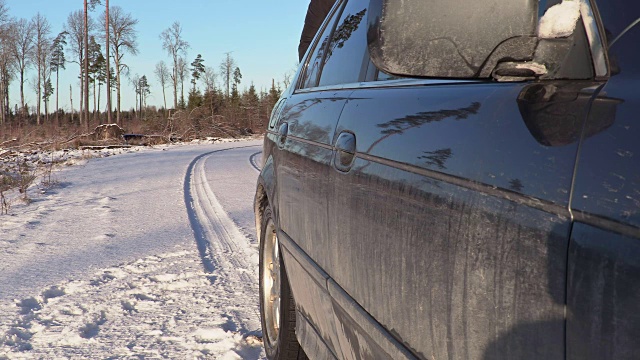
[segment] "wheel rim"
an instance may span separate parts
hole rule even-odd
[[[281,302],[280,285],[281,278],[279,244],[273,220],[269,219],[265,232],[264,244],[262,256],[263,292],[262,296],[267,338],[271,344],[275,344],[277,340],[280,328],[280,306]]]

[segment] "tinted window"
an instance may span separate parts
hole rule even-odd
[[[360,0],[352,0],[347,3],[329,43],[327,48],[325,57],[323,61],[324,64],[320,81],[319,86],[358,82],[364,80],[368,61],[367,40],[366,42],[367,22],[366,14],[368,7],[368,1]]]
[[[317,86],[317,78],[325,53],[326,46],[329,41],[333,29],[333,25],[335,22],[335,16],[341,12],[336,11],[333,18],[327,23],[327,25],[318,41],[314,45],[315,47],[309,58],[308,64],[303,78],[300,83],[300,88],[308,88]]]

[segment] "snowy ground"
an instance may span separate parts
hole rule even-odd
[[[33,200],[30,205],[13,204],[9,215],[0,216],[0,358],[85,359],[123,358],[173,358],[257,359],[263,357],[258,310],[257,273],[257,242],[254,232],[252,202],[261,148],[259,140],[223,144],[158,147],[151,149],[127,149],[121,155],[92,159],[54,174],[57,186],[42,193],[34,188],[30,194]]]

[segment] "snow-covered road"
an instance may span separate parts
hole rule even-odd
[[[252,202],[262,141],[224,143],[224,144],[163,147],[92,160],[81,166],[74,166],[55,174],[59,186],[33,197],[34,201],[26,206],[14,206],[10,215],[0,216],[0,358],[130,358],[263,358],[258,310],[257,273],[257,241],[254,232]]]

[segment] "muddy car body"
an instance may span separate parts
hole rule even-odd
[[[501,17],[513,10],[530,18],[518,22],[522,33],[513,47],[491,48],[485,61],[476,57],[459,66],[457,56],[465,58],[464,40],[454,44],[459,54],[447,53],[450,43],[422,49],[424,43],[436,44],[435,37],[402,42],[404,18],[392,19],[390,1],[349,0],[336,3],[306,54],[291,85],[274,108],[264,141],[263,164],[254,204],[261,245],[261,304],[265,345],[269,358],[301,358],[303,351],[311,358],[370,359],[378,358],[469,359],[631,359],[640,357],[640,100],[637,89],[640,72],[640,5],[630,1],[581,1],[571,33],[555,37],[539,33],[544,15],[560,1],[522,1],[518,10],[504,9]],[[413,60],[431,58],[425,54],[443,59],[433,62]],[[416,9],[430,14],[445,9]],[[473,15],[488,9],[465,9]]]

